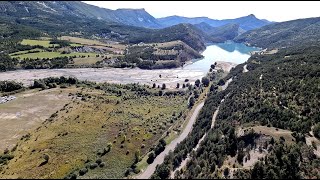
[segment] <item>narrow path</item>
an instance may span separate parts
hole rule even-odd
[[[248,64],[244,65],[243,69],[243,73],[244,73],[248,72],[247,65]]]
[[[157,165],[163,163],[164,159],[164,157],[170,152],[168,151],[173,151],[177,145],[179,143],[184,140],[192,129],[193,127],[194,122],[195,122],[198,115],[204,104],[204,102],[201,102],[195,109],[187,125],[183,131],[179,136],[179,137],[174,140],[169,144],[166,146],[165,150],[158,155],[155,159],[153,163],[148,166],[141,174],[136,177],[138,179],[147,179],[151,177],[151,176],[154,172]]]
[[[175,172],[180,170],[184,167],[185,167],[187,163],[190,159],[190,153],[188,153],[187,158],[182,161],[180,165],[175,171],[171,171],[170,178],[173,179],[174,179],[174,176]],[[217,109],[214,113],[212,119],[211,129],[213,128],[219,111],[220,105],[219,105]],[[195,148],[193,148],[193,151],[197,151],[197,150],[200,146],[201,142],[204,140],[207,135],[207,131],[199,141]],[[225,85],[222,86],[222,91],[225,90],[232,81],[232,78],[231,78],[226,81]],[[220,103],[221,104],[224,100],[223,98]],[[226,95],[227,96],[230,94]]]
[[[231,78],[227,80],[223,86],[220,87],[222,87],[222,91],[226,89],[231,82],[232,82],[233,78],[231,76]]]

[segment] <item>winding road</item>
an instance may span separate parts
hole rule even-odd
[[[198,115],[204,104],[204,102],[201,102],[195,109],[191,117],[188,122],[187,126],[185,127],[183,131],[179,136],[178,138],[174,139],[171,143],[166,146],[165,150],[158,155],[155,159],[153,163],[148,166],[141,174],[136,177],[138,179],[147,179],[151,177],[155,170],[157,165],[162,164],[164,160],[164,157],[170,152],[168,151],[173,151],[177,145],[179,143],[184,140],[192,129],[193,127],[194,122],[195,122]]]

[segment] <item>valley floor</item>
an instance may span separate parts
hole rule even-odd
[[[176,88],[177,83],[184,84],[185,79],[189,79],[189,82],[193,83],[196,79],[201,79],[206,73],[200,71],[194,70],[189,70],[187,71],[180,68],[178,69],[149,70],[142,70],[137,68],[131,69],[109,68],[103,68],[99,69],[91,68],[81,68],[77,69],[50,69],[28,70],[21,70],[4,72],[0,73],[0,82],[5,80],[21,82],[26,85],[31,85],[34,79],[41,79],[49,77],[74,76],[80,80],[86,80],[98,82],[104,82],[125,84],[130,83],[138,83],[151,85],[154,83],[161,86],[164,82],[168,88]]]
[[[0,74],[0,81],[4,81],[6,80],[11,81],[22,82],[23,84],[28,86],[32,84],[34,79],[41,79],[49,77],[72,76],[76,77],[80,80],[85,80],[98,82],[121,83],[119,84],[138,83],[150,85],[154,83],[161,86],[164,82],[168,88],[175,88],[178,82],[181,84],[186,83],[184,79],[188,79],[191,84],[196,80],[202,78],[207,73],[200,70],[185,70],[182,68],[169,69],[149,70],[144,70],[137,68],[130,69],[124,68],[73,68],[71,69],[43,69],[21,70],[2,72]],[[216,69],[221,69],[225,71],[225,72],[229,72],[231,68],[236,66],[236,64],[228,62],[218,61]]]

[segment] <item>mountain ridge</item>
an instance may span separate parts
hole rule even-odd
[[[271,24],[254,30],[248,31],[233,39],[237,42],[243,42],[255,46],[266,48],[278,48],[294,46],[300,46],[303,44],[312,43],[319,44],[320,42],[319,40],[320,36],[319,32],[320,26],[320,17],[316,17],[310,18],[299,19]]]
[[[156,19],[165,26],[169,26],[175,24],[185,22],[183,23],[198,24],[204,22],[214,27],[225,25],[231,23],[239,24],[242,29],[246,30],[250,30],[256,28],[269,24],[273,23],[264,19],[260,19],[256,18],[256,16],[252,14],[250,14],[250,15],[232,19],[224,19],[220,20],[216,19],[211,19],[207,17],[189,17],[177,16],[177,15],[160,18]]]

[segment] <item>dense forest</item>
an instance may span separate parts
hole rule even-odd
[[[290,47],[299,46],[303,47],[304,46],[308,46],[311,44],[319,44],[319,35],[318,31],[320,23],[320,17],[316,17],[314,18],[300,19],[272,24],[264,26],[260,28],[251,30],[244,33],[233,39],[237,42],[245,42],[250,44],[254,46],[265,48],[275,48]]]
[[[171,171],[177,168],[188,153],[190,153],[204,133],[208,131],[211,122],[203,118],[204,113],[212,114],[224,95],[226,99],[221,103],[215,126],[208,134],[197,151],[191,153],[191,160],[186,164],[186,170],[176,171],[175,178],[228,178],[232,177],[241,178],[319,178],[320,159],[313,153],[313,147],[306,145],[305,135],[311,130],[311,126],[316,125],[314,132],[318,133],[320,118],[319,113],[320,61],[320,52],[318,46],[305,46],[305,48],[297,47],[282,49],[277,53],[273,54],[253,55],[247,62],[248,73],[243,73],[243,64],[238,65],[223,79],[219,82],[222,86],[226,80],[233,76],[233,80],[225,91],[209,95],[202,112],[198,119],[204,125],[195,124],[193,132],[170,154],[166,157],[164,163],[158,166],[152,178],[168,178]],[[230,169],[223,166],[224,162],[228,156],[235,157],[241,165],[248,152],[257,146],[257,140],[265,137],[255,132],[249,132],[242,136],[238,137],[236,131],[239,126],[244,124],[261,125],[291,130],[294,144],[288,144],[284,139],[276,140],[272,138],[265,141],[265,145],[261,146],[268,152],[266,156],[256,163],[251,170],[239,168],[231,173]]]

